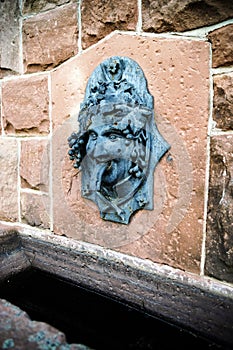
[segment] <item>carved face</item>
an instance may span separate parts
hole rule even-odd
[[[154,122],[153,103],[153,98],[148,91],[145,77],[141,69],[133,60],[123,57],[111,57],[97,67],[88,81],[84,100],[81,107],[78,119],[79,123],[79,132],[71,135],[68,139],[70,148],[69,153],[70,159],[74,161],[74,167],[82,170],[82,196],[95,202],[100,210],[100,214],[103,219],[127,224],[132,214],[139,209],[153,209],[153,171],[160,158],[167,150],[169,146],[159,133]]]
[[[97,164],[106,164],[106,169],[103,175],[103,182],[109,185],[113,185],[125,178],[127,176],[129,176],[129,171],[132,166],[132,159],[131,155],[133,151],[134,147],[134,141],[126,138],[126,135],[120,130],[111,125],[103,125],[89,130],[89,138],[86,147],[86,156],[91,158],[96,161]]]
[[[124,135],[120,129],[116,129],[112,126],[105,125],[89,130],[89,139],[87,144],[86,149],[88,155],[94,158],[99,162],[105,162],[111,160],[115,158],[121,158],[128,154],[129,145],[127,142],[125,146],[126,139]],[[129,141],[131,145],[133,144]]]
[[[92,118],[92,122],[84,135],[85,142],[82,143],[84,157],[81,164],[82,168],[82,192],[83,196],[96,202],[103,210],[101,214],[103,218],[114,219],[116,221],[127,223],[130,212],[130,203],[135,201],[134,196],[145,181],[147,168],[146,155],[147,141],[146,130],[132,124],[132,109],[129,115],[123,107],[124,115],[120,117],[111,113],[104,118],[99,114]],[[114,121],[113,123],[105,124],[100,123],[105,119]],[[148,202],[145,196],[139,205],[143,206]],[[128,204],[127,210],[129,212],[126,214],[123,203]],[[141,190],[141,200],[143,196]]]

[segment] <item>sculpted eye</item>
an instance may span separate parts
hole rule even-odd
[[[91,140],[96,140],[97,138],[97,134],[94,132],[90,132],[89,137]]]
[[[109,137],[110,140],[114,140],[117,139],[118,135],[114,134],[110,134]]]
[[[123,136],[118,133],[114,132],[110,132],[107,136],[109,139],[113,141],[118,139],[121,138],[123,138],[121,137]]]

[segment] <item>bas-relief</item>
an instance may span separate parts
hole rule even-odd
[[[153,210],[153,176],[156,165],[170,147],[158,131],[154,119],[153,98],[147,89],[147,81],[141,68],[134,60],[124,57],[115,56],[104,61],[95,69],[88,81],[83,102],[80,107],[78,119],[80,131],[72,133],[68,140],[70,149],[68,153],[75,167],[82,171],[81,190],[82,196],[96,203],[100,211],[101,218],[107,220],[125,224],[129,223],[131,215],[138,210],[142,209]]]

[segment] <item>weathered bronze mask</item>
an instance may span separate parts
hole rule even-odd
[[[169,148],[168,144],[160,134],[155,124],[154,118],[153,99],[148,90],[144,73],[137,63],[130,58],[115,56],[104,61],[96,68],[88,80],[84,100],[81,106],[78,118],[80,131],[72,133],[68,140],[70,149],[68,153],[75,167],[82,171],[82,196],[96,203],[100,211],[101,218],[120,223],[128,224],[132,214],[140,209],[153,210],[153,175],[156,164]]]

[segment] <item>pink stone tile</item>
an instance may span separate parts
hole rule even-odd
[[[105,1],[93,1],[83,0],[81,5],[82,27],[82,42],[83,50],[97,42],[115,30],[136,30],[136,27],[138,19],[138,4],[137,0],[128,0],[123,1],[119,0]]]
[[[48,79],[46,75],[44,76],[33,76],[26,78],[20,78],[4,82],[2,88],[2,98],[3,124],[6,134],[48,134],[49,130],[49,108],[48,85]]]
[[[21,216],[22,222],[32,226],[48,229],[50,228],[50,220],[49,201],[49,197],[45,194],[25,192],[21,192]]]
[[[25,19],[23,22],[23,41],[24,67],[26,72],[30,73],[53,68],[76,54],[78,50],[78,34],[77,11],[77,4],[67,4],[65,5],[39,14]]]
[[[11,221],[18,221],[18,173],[17,169],[18,159],[18,150],[17,141],[14,139],[0,137],[0,167],[1,171],[0,182],[0,220]]]
[[[64,234],[70,237],[111,248],[122,252],[195,272],[199,272],[203,229],[207,126],[209,111],[209,44],[203,41],[155,38],[122,34],[115,34],[61,66],[51,74],[53,109],[52,113],[54,128],[53,147],[54,195],[54,217],[55,233]],[[155,170],[154,197],[154,211],[139,211],[132,219],[128,226],[104,221],[99,218],[99,211],[94,204],[80,197],[80,175],[72,167],[67,155],[68,148],[66,138],[79,127],[76,120],[80,102],[82,102],[87,81],[94,68],[106,58],[119,54],[133,59],[141,66],[147,79],[149,91],[154,97],[155,119],[161,133],[171,146],[168,157],[164,157]]]
[[[21,187],[35,189],[44,191],[48,191],[49,177],[49,141],[45,139],[37,140],[39,139],[30,139],[21,142],[20,168]]]

